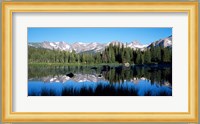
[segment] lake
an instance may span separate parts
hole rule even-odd
[[[91,66],[93,65],[83,66],[67,66],[37,65],[29,65],[28,72],[28,96],[172,96],[172,69],[171,65],[138,65],[127,67],[120,65],[113,65],[111,66],[107,65]]]

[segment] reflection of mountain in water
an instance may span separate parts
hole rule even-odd
[[[102,75],[96,74],[97,75],[89,74],[74,74],[74,77],[69,78],[71,77],[65,75],[61,75],[52,77],[50,76],[44,77],[37,79],[29,79],[30,81],[33,80],[39,80],[46,83],[56,83],[54,82],[61,83],[67,83],[69,81],[78,82],[76,83],[87,82],[97,83],[100,82],[109,82],[109,81],[105,79]],[[133,78],[129,80],[124,80],[120,82],[131,82],[135,84],[137,84],[142,80],[149,80],[144,77],[138,78],[133,77],[135,78]],[[171,85],[172,86],[170,82],[166,81],[162,81],[161,83],[160,81],[160,85],[170,87],[171,89]]]
[[[120,66],[110,66],[106,65],[104,66],[95,66],[97,67],[89,66],[30,66],[28,76],[29,77],[28,88],[29,96],[55,96],[53,95],[60,96],[131,96],[172,96],[172,67],[164,65],[148,66],[144,65],[140,66],[132,66],[128,67]]]
[[[50,76],[44,77],[38,79],[34,79],[34,78],[28,80],[38,80],[48,83],[57,82],[64,83],[70,80],[72,80],[76,82],[94,82],[96,83],[102,81],[102,80],[105,81],[105,78],[103,76],[88,74],[74,74],[74,77],[69,78],[71,77],[65,75],[53,76],[55,77]]]

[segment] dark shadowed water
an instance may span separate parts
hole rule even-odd
[[[28,96],[172,96],[172,70],[171,65],[167,65],[135,66],[126,67],[122,66],[111,66],[105,65],[103,66],[96,66],[98,67],[90,66],[29,66],[28,75]]]

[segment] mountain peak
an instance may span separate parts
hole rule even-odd
[[[132,41],[131,44],[136,45],[142,45],[139,41],[135,40],[136,41]]]
[[[128,47],[129,47],[133,49],[139,49],[144,50],[144,47],[145,49],[147,45],[144,45],[142,44],[138,41],[134,41],[130,43],[129,42]]]
[[[169,36],[165,38],[161,39],[160,39],[156,41],[151,43],[148,47],[149,49],[150,45],[153,45],[155,47],[159,46],[166,47],[172,47],[172,35]]]

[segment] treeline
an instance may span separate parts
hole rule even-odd
[[[148,49],[142,51],[140,50],[135,50],[123,46],[109,45],[103,52],[93,53],[94,52],[88,53],[77,53],[74,51],[71,52],[67,51],[51,50],[40,48],[36,48],[29,46],[28,51],[28,57],[29,63],[61,63],[65,64],[70,63],[94,64],[103,63],[127,63],[127,62],[131,64],[141,64],[162,63],[171,63],[172,61],[172,49],[167,47],[166,48],[162,47],[154,47],[152,46]]]

